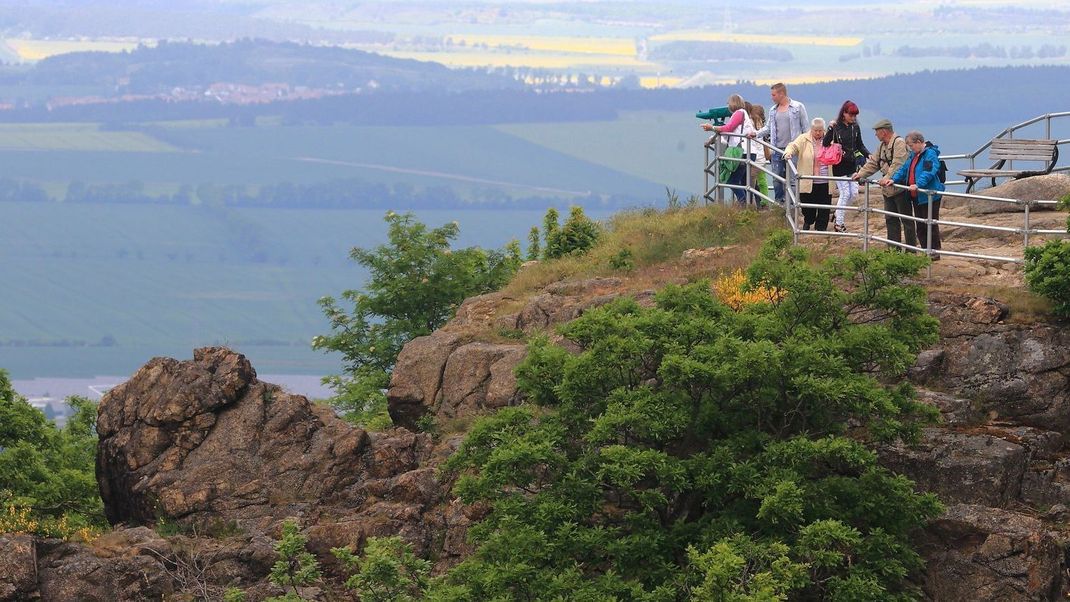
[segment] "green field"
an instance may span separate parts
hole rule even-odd
[[[45,124],[0,124],[0,151],[72,151],[95,152],[101,151],[147,153],[172,152],[179,149],[140,132],[102,130],[98,124],[77,123],[63,124]]]
[[[253,187],[281,183],[309,184],[354,178],[373,183],[412,185],[416,187],[449,187],[468,194],[496,195],[507,198],[540,196],[566,198],[589,194],[626,194],[638,198],[660,193],[662,183],[620,171],[604,157],[579,158],[491,127],[416,127],[294,126],[266,125],[245,128],[227,127],[216,122],[177,122],[129,131],[102,131],[98,126],[77,124],[0,125],[0,155],[5,177],[31,181],[47,187],[54,195],[72,181],[96,184],[138,182],[151,190],[172,191],[185,183],[194,186],[204,183]]]
[[[366,273],[347,258],[352,246],[370,247],[386,240],[381,211],[216,210],[194,207],[158,207],[134,205],[83,205],[7,203],[0,205],[0,283],[0,364],[19,378],[97,373],[124,374],[154,355],[187,355],[195,346],[229,343],[276,372],[323,374],[337,369],[338,358],[314,354],[307,349],[311,337],[329,330],[315,301],[362,285]],[[541,222],[541,211],[429,211],[417,213],[426,223],[436,225],[457,219],[461,228],[460,245],[501,246],[511,238],[523,239],[531,226]],[[103,342],[114,342],[111,347],[92,347]]]

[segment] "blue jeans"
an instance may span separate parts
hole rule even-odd
[[[774,151],[770,160],[772,172],[781,177],[785,177],[786,173],[786,164],[783,153]],[[774,198],[777,203],[783,204],[785,199],[785,188],[784,183],[778,180],[774,179]]]

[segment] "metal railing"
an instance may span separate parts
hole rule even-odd
[[[729,203],[725,192],[742,199],[740,205],[763,201],[781,206],[796,243],[801,236],[841,237],[859,239],[864,251],[873,241],[910,251],[923,253],[933,258],[947,256],[989,261],[1023,263],[1025,257],[981,254],[932,248],[934,229],[942,226],[1018,235],[1023,238],[1023,249],[1029,245],[1032,236],[1067,236],[1067,231],[1032,228],[1030,211],[1042,206],[1055,206],[1059,201],[1049,199],[1023,200],[951,191],[939,193],[919,189],[917,194],[926,194],[931,201],[933,193],[950,198],[1012,204],[1019,207],[1023,221],[1020,227],[1000,226],[983,223],[964,222],[933,218],[933,202],[927,202],[927,215],[922,217],[889,211],[871,204],[871,181],[858,181],[861,204],[838,206],[831,204],[802,203],[798,182],[805,180],[828,182],[830,186],[839,181],[852,181],[847,177],[800,175],[793,161],[785,161],[785,175],[781,176],[749,157],[768,148],[772,154],[781,150],[764,141],[732,133],[714,135],[706,145],[705,190],[704,197],[707,203]],[[805,209],[835,211],[840,209],[860,213],[862,218],[862,230],[858,232],[844,232],[809,230],[800,227],[800,213]],[[870,218],[873,214],[912,221],[917,231],[925,227],[925,246],[913,245],[883,237],[872,231]],[[769,191],[754,188],[751,173],[756,170],[764,173],[774,184],[778,182],[784,186],[783,204],[770,196]],[[744,184],[728,184],[720,181],[719,172],[725,162],[746,165]],[[1070,116],[1069,112],[1046,115],[1003,131],[1007,133],[1048,118],[1048,132],[1051,117]],[[724,156],[728,145],[740,145],[743,154],[741,158]],[[970,155],[940,156],[945,159],[974,158],[987,147],[988,143]],[[906,191],[909,187],[895,184],[895,188]],[[947,186],[966,183],[948,181]],[[1058,142],[1068,144],[1070,139]],[[1070,166],[1060,170],[1070,170]]]

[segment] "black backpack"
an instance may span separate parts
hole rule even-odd
[[[940,158],[938,166],[937,175],[938,180],[942,183],[946,183],[947,166],[944,160]],[[931,148],[933,145],[931,141],[926,141],[926,148]]]

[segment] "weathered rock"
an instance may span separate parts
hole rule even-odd
[[[169,554],[169,546],[145,528],[131,534],[120,531],[108,536],[109,542],[104,543],[99,554],[95,547],[53,540],[44,540],[39,543],[39,595],[43,601],[58,601],[73,600],[97,602],[161,600],[177,590],[165,559]],[[123,548],[124,543],[130,546]]]
[[[1022,446],[990,435],[959,433],[936,428],[924,429],[921,441],[915,445],[897,444],[883,447],[879,451],[881,465],[914,480],[920,490],[936,493],[942,500],[952,502],[975,503],[994,507],[1004,507],[1019,497],[1022,479],[1028,459],[1027,450]]]
[[[501,307],[508,302],[515,300],[502,292],[494,292],[468,298],[459,306],[454,316],[441,330],[451,332],[456,332],[471,328],[483,328],[494,323]]]
[[[416,430],[416,422],[436,405],[443,382],[443,375],[448,357],[464,342],[460,335],[439,331],[430,335],[414,339],[405,345],[398,356],[387,393],[389,413],[395,425],[411,430]]]
[[[1004,510],[960,504],[952,506],[929,526],[921,537],[921,553],[926,559],[926,574],[924,588],[931,599],[939,601],[965,600],[1002,602],[1052,600],[1059,598],[1063,587],[1063,550],[1056,536],[1049,532],[1040,520]]]
[[[37,589],[37,567],[35,539],[27,535],[0,535],[0,602],[5,602],[29,599]]]
[[[522,345],[507,345],[479,343],[472,343],[459,348],[449,357],[444,370],[441,397],[435,411],[437,415],[449,418],[483,413],[513,404],[518,398],[514,369],[526,355],[526,347]]]
[[[1022,201],[1058,200],[1070,193],[1070,176],[1063,174],[1049,174],[1002,182],[997,186],[973,192],[985,196],[1014,199]],[[995,213],[1024,212],[1024,207],[1020,204],[972,199],[957,199],[949,194],[948,199],[954,199],[955,204],[962,204],[966,206],[970,215],[981,215]],[[1047,210],[1055,210],[1052,205],[1035,205],[1030,206],[1030,211]]]
[[[180,518],[198,515],[223,520],[266,520],[265,525],[298,512],[303,505],[315,503],[360,478],[357,467],[367,451],[368,434],[341,421],[328,409],[310,404],[304,397],[285,393],[277,387],[259,382],[245,357],[223,348],[197,349],[192,362],[154,359],[124,384],[107,393],[99,407],[98,479],[109,522],[145,525],[160,516]]]
[[[573,320],[589,309],[607,304],[621,295],[622,281],[618,278],[595,278],[584,280],[570,280],[553,283],[544,288],[543,292],[531,299],[517,315],[515,327],[526,332],[540,331]]]
[[[938,294],[931,298],[931,311],[940,320],[941,341],[921,357],[911,373],[912,380],[927,387],[945,391],[955,391],[956,396],[968,398],[975,402],[977,410],[990,419],[1012,419],[1022,424],[1048,430],[1065,430],[1070,427],[1070,329],[1046,324],[1009,324],[1001,322],[1006,314],[1005,306],[991,300],[961,295]]]
[[[983,413],[972,400],[962,398],[952,395],[919,388],[916,392],[918,400],[933,406],[939,409],[944,423],[950,426],[967,426],[981,424],[986,418]],[[919,356],[918,365],[922,365],[923,360]],[[930,372],[921,372],[926,375]],[[939,358],[942,359],[942,351]]]
[[[686,249],[681,256],[681,260],[688,263],[703,263],[728,254],[730,255],[737,248],[736,244],[735,245],[719,246],[700,248]]]

